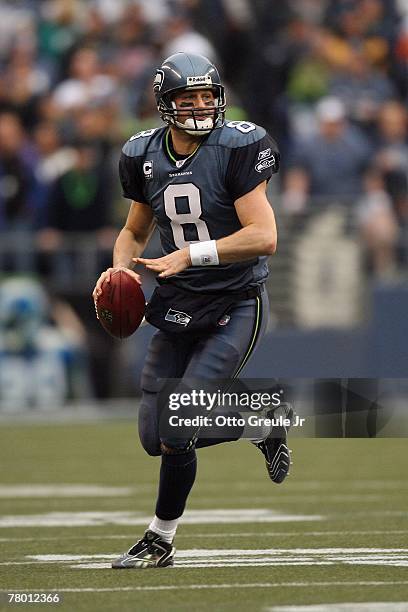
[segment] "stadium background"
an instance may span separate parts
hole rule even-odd
[[[151,329],[143,327],[128,341],[115,341],[104,333],[95,318],[91,295],[96,277],[110,263],[113,241],[129,209],[118,188],[117,163],[122,143],[134,132],[160,124],[151,90],[152,69],[177,49],[205,54],[218,63],[227,87],[230,120],[251,120],[266,127],[279,143],[282,156],[281,173],[268,185],[279,228],[279,250],[270,262],[271,325],[266,339],[244,374],[249,377],[282,378],[295,388],[299,378],[386,379],[399,410],[393,429],[385,428],[380,435],[404,435],[408,368],[407,332],[408,164],[408,4],[404,0],[165,0],[2,0],[0,7],[0,287],[1,546],[5,573],[1,589],[61,589],[70,609],[137,609],[202,610],[212,603],[216,610],[272,609],[272,605],[318,603],[367,601],[374,612],[379,602],[399,602],[408,599],[403,571],[406,560],[405,440],[390,439],[360,441],[293,439],[297,467],[284,489],[271,490],[259,458],[242,444],[202,452],[200,480],[188,508],[193,511],[178,540],[183,565],[176,576],[114,576],[98,570],[139,534],[144,515],[150,515],[157,465],[140,452],[133,418],[140,388],[138,379]],[[155,282],[147,275],[143,281],[148,296]],[[201,570],[190,562],[199,547]],[[229,520],[211,512],[222,507]],[[226,562],[221,551],[234,548]],[[148,252],[158,252],[157,237]]]
[[[269,335],[262,352],[249,368],[248,376],[406,376],[407,238],[408,199],[407,162],[407,5],[403,2],[374,0],[317,2],[310,0],[281,3],[245,0],[121,2],[59,0],[52,2],[3,2],[0,9],[0,260],[4,281],[16,274],[38,279],[47,294],[41,297],[36,287],[5,283],[0,299],[0,348],[3,362],[33,340],[14,337],[48,323],[47,338],[37,344],[57,344],[70,378],[62,395],[68,399],[126,397],[138,393],[138,376],[151,329],[143,329],[128,342],[116,343],[101,331],[94,316],[90,295],[96,277],[110,263],[113,241],[128,211],[128,202],[121,197],[116,164],[122,143],[138,130],[160,124],[150,86],[153,68],[176,49],[206,54],[220,65],[228,89],[229,119],[248,119],[265,126],[279,143],[282,155],[282,172],[270,182],[270,194],[279,225],[279,250],[272,260],[268,285],[272,315]],[[14,365],[6,369],[0,389],[0,397],[12,387]],[[153,278],[145,278],[146,294],[151,293]],[[154,239],[149,252],[157,252],[158,246]],[[36,322],[21,324],[31,316]]]

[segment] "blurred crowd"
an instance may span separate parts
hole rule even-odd
[[[306,210],[323,208],[335,203],[345,207],[353,218],[353,226],[366,248],[368,265],[374,274],[387,275],[405,267],[408,224],[408,131],[407,112],[408,90],[408,1],[400,0],[220,0],[2,0],[0,7],[0,232],[4,246],[0,251],[0,264],[5,271],[37,269],[45,278],[51,264],[59,266],[57,255],[67,237],[82,232],[109,257],[114,238],[128,208],[119,191],[116,166],[121,144],[136,131],[160,124],[151,89],[153,69],[169,54],[180,50],[207,55],[219,64],[227,86],[230,118],[245,118],[265,126],[279,143],[283,161],[276,207],[292,218]],[[35,259],[25,256],[29,243],[37,254]]]
[[[30,279],[5,278],[0,287],[0,408],[62,405],[68,398],[108,397],[116,384],[121,393],[129,390],[123,378],[111,379],[119,364],[133,363],[134,358],[122,354],[128,344],[120,349],[101,331],[93,314],[90,293],[97,274],[110,263],[113,242],[129,208],[122,197],[116,168],[122,143],[138,131],[160,125],[151,86],[154,69],[167,56],[179,50],[206,55],[218,64],[227,87],[228,119],[253,121],[266,127],[278,142],[282,155],[282,171],[269,186],[279,222],[304,237],[312,226],[307,224],[332,209],[343,213],[345,231],[357,240],[365,255],[366,269],[373,277],[394,278],[406,273],[408,254],[408,0],[141,0],[2,0],[0,4],[0,272],[30,274]],[[56,291],[49,279],[57,277],[61,280],[58,298],[43,289]],[[79,297],[72,298],[77,283]],[[309,246],[316,240],[311,232]],[[131,366],[129,380],[135,380]],[[33,272],[43,283],[33,280]]]

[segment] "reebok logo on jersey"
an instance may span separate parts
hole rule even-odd
[[[266,158],[269,158],[271,154],[271,148],[268,148],[268,149],[261,151],[258,156],[258,160],[262,160]]]
[[[188,87],[202,85],[212,85],[212,79],[210,75],[206,74],[207,75],[199,76],[193,76],[187,77],[187,85]]]
[[[183,312],[174,310],[170,308],[166,314],[165,316],[165,320],[171,322],[181,325],[186,326],[188,325],[192,318],[191,316]]]
[[[255,165],[255,170],[260,173],[264,170],[274,165],[275,165],[275,158],[273,154],[270,157],[259,162]]]

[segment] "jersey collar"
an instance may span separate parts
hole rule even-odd
[[[187,156],[178,154],[175,150],[172,142],[170,129],[167,129],[164,138],[164,149],[167,156],[173,164],[175,164],[177,168],[183,167],[186,163],[189,160],[196,154],[202,143],[203,138],[198,144],[194,151]]]

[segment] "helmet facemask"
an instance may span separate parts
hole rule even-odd
[[[184,109],[178,109],[174,101],[174,96],[182,91],[186,91],[200,89],[205,89],[201,87],[182,88],[169,92],[162,97],[158,105],[159,112],[163,120],[169,125],[173,125],[188,134],[195,136],[203,136],[208,135],[213,129],[223,126],[226,106],[224,88],[216,85],[211,88],[215,96],[213,105],[208,107],[196,108],[193,107]],[[187,116],[184,122],[179,120]],[[205,116],[205,119],[199,118]]]

